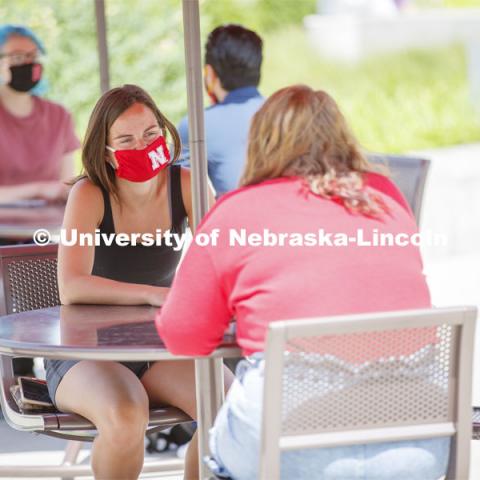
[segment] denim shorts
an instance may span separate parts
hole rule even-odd
[[[75,360],[45,360],[44,363],[46,371],[46,377],[47,385],[50,397],[56,407],[55,397],[58,386],[67,372],[75,365],[80,362]],[[140,379],[148,369],[150,366],[150,362],[118,362],[126,367],[130,370]]]
[[[281,456],[281,480],[363,480],[367,479],[384,480],[436,480],[446,474],[450,449],[450,437],[442,437],[433,439],[369,444],[284,452]],[[237,376],[217,417],[210,433],[210,447],[214,460],[210,465],[217,474],[239,480],[250,480],[256,478],[258,472],[263,389],[263,373],[264,363],[261,356],[256,355],[251,363],[244,361],[237,368]]]

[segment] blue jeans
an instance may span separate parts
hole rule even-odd
[[[292,451],[281,453],[281,480],[287,480],[367,480],[436,480],[446,474],[450,448],[450,437],[443,437],[435,439],[356,445],[352,446]],[[262,410],[263,380],[263,361],[257,357],[251,365],[244,361],[237,367],[237,377],[229,392],[210,433],[210,449],[218,467],[217,473],[229,476],[236,480],[253,480],[257,478]]]

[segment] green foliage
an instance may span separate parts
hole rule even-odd
[[[200,0],[202,16],[202,43],[210,29],[221,23],[238,22],[257,30],[265,39],[265,64],[263,70],[261,89],[267,95],[286,85],[299,82],[328,90],[338,101],[360,140],[367,147],[378,151],[393,152],[480,140],[480,126],[469,106],[465,63],[461,48],[451,48],[433,52],[412,52],[373,59],[356,66],[335,65],[321,60],[309,46],[301,27],[302,16],[315,11],[315,0]],[[149,91],[170,119],[176,123],[186,113],[186,95],[181,1],[177,0],[107,0],[107,19],[110,56],[111,84],[137,83]],[[48,97],[60,102],[73,112],[79,134],[83,135],[91,111],[100,94],[93,0],[0,0],[0,17],[2,21],[30,25],[44,41],[48,50],[46,73],[51,86]]]
[[[463,8],[468,7],[480,7],[480,0],[418,0],[414,2],[420,6],[433,7]]]
[[[480,140],[480,121],[473,111],[469,98],[465,61],[462,48],[454,47],[431,51],[414,51],[373,58],[354,66],[336,65],[321,60],[312,49],[300,29],[293,27],[279,34],[270,34],[265,37],[265,61],[262,88],[265,94],[269,94],[285,85],[303,83],[328,91],[338,102],[361,143],[369,149],[386,152],[396,152],[476,141]]]
[[[249,28],[262,32],[266,32],[283,28],[289,25],[301,23],[305,15],[316,13],[316,0],[201,0],[201,8],[204,19],[208,25],[208,30],[220,24],[227,23],[239,23]]]
[[[459,8],[470,7],[480,7],[480,0],[444,0],[443,2],[444,6],[449,7]]]
[[[410,2],[414,4],[414,7],[423,8],[465,8],[480,7],[480,0],[410,0]]]
[[[161,108],[171,118],[177,121],[185,108],[185,77],[182,18],[178,0],[146,0],[134,3],[118,1],[107,2],[108,36],[110,60],[111,82],[112,86],[130,83],[141,85],[158,101]]]

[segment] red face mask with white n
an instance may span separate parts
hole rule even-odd
[[[138,150],[128,149],[130,150],[116,150],[108,146],[106,148],[113,152],[118,163],[118,167],[115,171],[118,177],[134,182],[143,182],[152,178],[169,165],[170,161],[170,154],[164,138],[166,137],[160,136],[154,142],[142,149]]]

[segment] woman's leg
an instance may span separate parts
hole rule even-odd
[[[113,479],[120,480],[137,479],[142,469],[144,457],[144,437],[149,417],[149,404],[146,392],[138,378],[126,367],[116,362],[81,361],[67,372],[59,385],[55,397],[55,401],[59,409],[66,412],[76,413],[86,418],[96,425],[98,433],[92,448],[92,468],[96,479],[103,480]]]
[[[181,409],[195,420],[197,416],[196,407],[195,384],[195,374],[194,361],[188,360],[183,361],[168,361],[156,362],[143,376],[141,380],[149,397],[151,404],[156,405],[171,405]],[[196,432],[188,448],[185,460],[185,479],[190,480],[198,479],[198,458],[197,435]],[[234,378],[232,373],[224,366],[224,378],[225,390],[227,392]]]
[[[231,477],[240,480],[248,480],[257,478],[260,446],[263,390],[263,373],[258,364],[251,364],[245,359],[237,369],[237,376],[229,391],[225,402],[215,420],[214,426],[210,433],[210,448],[213,456],[219,468],[219,473],[226,474]]]

